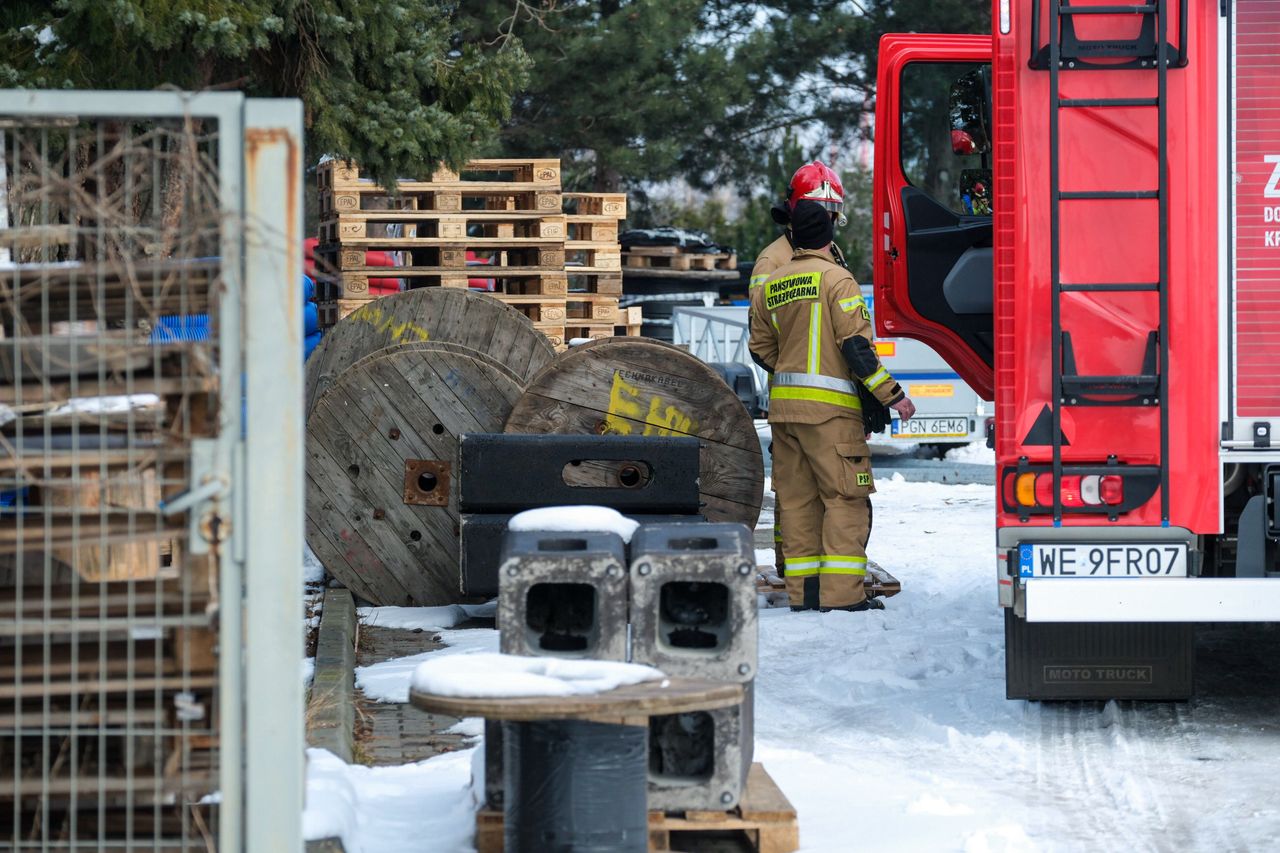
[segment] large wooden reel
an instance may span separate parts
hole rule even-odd
[[[675,347],[648,339],[613,337],[574,347],[551,363],[533,379],[507,419],[506,433],[578,434],[691,435],[702,440],[700,486],[704,514],[709,521],[738,521],[754,528],[762,503],[764,475],[762,452],[752,419],[739,399],[715,372],[700,360]]]
[[[438,342],[388,348],[366,357],[346,371],[316,401],[307,424],[307,541],[331,574],[359,596],[377,605],[441,605],[460,600],[459,535],[456,483],[458,436],[468,432],[500,432],[522,388],[509,371],[482,353],[463,347]]]
[[[362,358],[387,347],[418,342],[447,342],[469,347],[507,366],[526,382],[554,358],[554,348],[523,314],[492,297],[462,289],[434,287],[412,290],[376,299],[360,308],[328,330],[306,364],[306,398],[309,412],[321,394],[334,383],[340,374]]]

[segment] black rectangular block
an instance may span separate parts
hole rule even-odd
[[[630,436],[465,434],[460,441],[459,509],[463,512],[514,512],[539,507],[584,504],[603,506],[626,512],[665,513],[699,513],[699,440],[691,437],[640,437]]]

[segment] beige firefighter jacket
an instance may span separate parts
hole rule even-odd
[[[780,267],[791,262],[793,257],[794,250],[785,232],[762,250],[755,260],[749,283],[749,288],[753,305],[761,284]]]
[[[874,346],[870,314],[854,277],[820,251],[797,249],[791,262],[776,269],[753,293],[753,308],[758,298],[760,309],[751,311],[750,349],[764,364],[772,366],[769,418],[771,422],[821,423],[833,417],[861,418],[861,406],[855,382],[859,381],[886,407],[903,398],[901,387],[872,354],[872,367],[864,377],[853,377],[840,345],[858,334]]]

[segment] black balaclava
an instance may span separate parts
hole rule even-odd
[[[800,200],[791,210],[791,227],[793,242],[797,248],[816,249],[826,248],[833,240],[834,228],[830,213],[818,203],[807,200]]]

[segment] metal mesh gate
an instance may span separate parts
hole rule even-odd
[[[212,850],[218,847],[225,794],[238,794],[243,703],[240,689],[241,563],[230,535],[237,509],[235,463],[243,436],[242,276],[246,227],[240,191],[242,128],[225,109],[195,113],[174,98],[173,109],[86,117],[83,110],[0,112],[0,542],[0,849]]]

